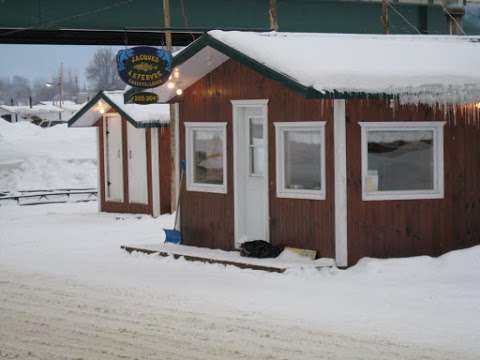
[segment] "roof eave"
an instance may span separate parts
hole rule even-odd
[[[70,127],[86,113],[90,109],[100,100],[104,101],[113,109],[129,122],[136,128],[157,128],[168,127],[170,124],[159,121],[145,122],[138,122],[125,112],[119,107],[101,90],[98,94],[76,113],[72,117],[68,122],[68,127]]]
[[[68,127],[70,127],[77,121],[93,106],[101,99],[102,99],[103,92],[101,91],[98,93],[78,111],[74,114],[68,122]]]

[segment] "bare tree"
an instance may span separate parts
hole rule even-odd
[[[102,48],[96,51],[92,60],[86,70],[86,76],[92,89],[97,91],[104,90],[120,90],[125,88],[125,84],[120,79],[117,72],[115,55],[111,48]]]
[[[0,104],[4,104],[8,103],[8,79],[6,79],[0,78]]]

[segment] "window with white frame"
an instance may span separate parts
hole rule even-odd
[[[443,198],[444,191],[443,186],[443,130],[444,122],[361,122],[362,156],[362,194],[363,200],[391,200],[428,199]]]
[[[325,199],[325,136],[324,134],[325,122],[279,122],[274,123],[276,134],[276,163],[277,197],[286,198],[313,199]]]
[[[187,164],[186,168],[187,186],[187,190],[194,191],[223,193],[227,193],[226,176],[227,169],[226,150],[226,123],[196,122],[186,122],[186,160]]]

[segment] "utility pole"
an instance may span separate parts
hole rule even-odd
[[[63,62],[61,62],[60,69],[59,83],[60,93],[60,108],[62,108],[63,104]]]
[[[176,153],[178,144],[176,144],[176,122],[175,105],[170,103],[170,149],[171,153],[170,155],[171,177],[171,212],[176,211],[178,192],[179,194],[181,184],[177,184],[176,180],[177,178],[176,174],[177,174],[179,164],[176,163]],[[165,32],[165,46],[168,51],[172,51],[172,40],[171,27],[170,4],[170,0],[163,0],[163,6],[164,26],[167,30]]]
[[[164,28],[170,29],[171,27],[170,5],[170,0],[163,0],[164,23]],[[165,34],[166,49],[170,51],[172,50],[172,35],[170,30],[167,30]]]
[[[270,29],[273,31],[278,31],[279,27],[278,23],[277,4],[277,0],[269,0],[269,11]]]
[[[389,9],[389,0],[382,0],[382,14],[380,18],[383,26],[384,34],[389,34],[390,32],[390,28]]]

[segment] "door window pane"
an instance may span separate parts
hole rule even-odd
[[[309,190],[322,190],[321,155],[321,131],[288,130],[284,130],[284,184],[286,189]]]
[[[378,131],[370,130],[368,133],[368,155],[367,192],[388,191],[427,190],[434,190],[434,130]]]
[[[193,130],[193,151],[194,155],[193,178],[194,183],[213,184],[223,184],[223,140],[223,132],[220,130],[207,129],[209,130]]]
[[[250,145],[258,146],[259,145],[263,146],[263,119],[261,118],[251,118],[249,119],[250,127]]]
[[[249,163],[250,175],[263,176],[264,172],[264,148],[263,125],[263,118],[249,118]]]

